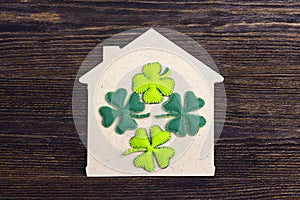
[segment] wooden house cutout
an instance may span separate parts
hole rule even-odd
[[[87,145],[88,149],[87,160],[87,176],[145,176],[149,175],[154,176],[213,176],[215,171],[214,162],[214,84],[223,81],[223,77],[206,65],[168,39],[157,31],[151,28],[122,48],[118,46],[103,46],[103,61],[79,79],[81,83],[87,84],[88,90],[88,128]],[[185,78],[188,82],[200,96],[204,96],[206,101],[204,113],[207,119],[207,125],[202,129],[200,134],[190,139],[190,146],[179,154],[182,154],[171,162],[169,167],[165,169],[159,169],[151,173],[145,171],[134,167],[131,161],[123,156],[121,150],[112,146],[109,141],[108,135],[102,134],[100,118],[97,114],[99,103],[98,98],[105,98],[99,94],[106,88],[116,89],[114,83],[120,81],[126,70],[133,70],[137,67],[152,61],[156,61],[168,66],[172,70],[173,65],[177,74]],[[208,154],[204,157],[200,157],[200,152],[202,148],[209,148]],[[121,136],[116,136],[117,141]],[[130,69],[129,63],[131,63],[132,69]],[[179,63],[184,67],[180,68]],[[198,79],[202,80],[197,83]],[[124,64],[124,68],[121,64],[120,63]],[[196,73],[200,74],[199,77]]]

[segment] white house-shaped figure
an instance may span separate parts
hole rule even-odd
[[[103,60],[104,61],[78,79],[81,83],[88,84],[88,128],[87,145],[88,149],[87,160],[87,176],[144,176],[148,175],[169,176],[214,176],[215,171],[214,162],[214,84],[223,81],[223,77],[219,74],[171,41],[155,30],[149,29],[134,40],[122,48],[115,46],[103,46]],[[127,84],[122,81],[128,72],[133,71],[139,67],[152,62],[159,62],[164,66],[168,66],[174,73],[178,77],[183,77],[186,82],[185,86],[177,84],[178,90],[192,90],[199,96],[205,100],[205,105],[200,114],[205,116],[207,123],[204,127],[200,129],[201,133],[194,137],[188,136],[182,140],[178,139],[173,143],[174,147],[185,145],[185,149],[178,147],[176,154],[179,156],[172,160],[169,167],[165,169],[159,169],[154,172],[150,173],[133,166],[132,161],[134,157],[129,158],[121,154],[127,147],[122,148],[123,140],[128,142],[132,135],[117,135],[112,129],[108,129],[101,127],[101,118],[98,113],[99,106],[105,104],[104,99],[105,93],[109,91],[114,91],[119,87]],[[207,155],[200,158],[200,151],[204,148],[208,148]],[[176,80],[174,92],[176,92]]]

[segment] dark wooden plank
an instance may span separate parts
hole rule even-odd
[[[252,199],[299,199],[300,189],[300,40],[300,2],[295,0],[289,1],[274,0],[268,1],[124,1],[117,0],[111,1],[82,0],[66,1],[34,1],[30,0],[8,1],[2,0],[0,10],[1,43],[0,94],[0,197],[7,198],[27,197],[36,198],[55,197],[118,198],[122,199],[131,197],[135,199],[155,198]],[[168,178],[151,177],[121,178],[85,178],[86,152],[77,135],[72,116],[72,93],[73,83],[80,65],[89,52],[100,42],[114,34],[130,29],[145,26],[170,28],[189,35],[207,49],[215,61],[225,79],[225,85],[228,102],[226,122],[220,139],[215,149],[216,177]]]

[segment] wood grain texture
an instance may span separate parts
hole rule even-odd
[[[0,92],[0,197],[5,198],[76,198],[96,198],[143,199],[147,198],[224,199],[300,199],[300,30],[300,2],[296,0],[250,1],[131,1],[63,0],[36,1],[30,0],[8,1],[0,0],[1,45]],[[199,177],[161,178],[157,177],[115,178],[85,178],[86,152],[76,132],[72,116],[72,90],[74,79],[81,63],[87,55],[96,45],[112,35],[126,30],[145,26],[170,28],[185,33],[201,44],[211,54],[225,79],[225,85],[228,103],[226,122],[220,139],[215,148],[216,177]]]

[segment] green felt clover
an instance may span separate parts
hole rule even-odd
[[[99,112],[102,117],[102,125],[105,127],[110,127],[116,119],[118,117],[120,118],[117,125],[115,130],[119,134],[123,134],[127,130],[133,130],[137,128],[137,124],[135,120],[132,118],[142,118],[149,117],[150,113],[139,115],[135,113],[139,113],[145,110],[145,105],[144,103],[140,101],[140,99],[139,95],[134,93],[130,95],[129,99],[126,105],[124,107],[124,102],[127,95],[127,91],[125,89],[121,88],[122,89],[119,89],[115,92],[108,92],[106,95],[106,101],[115,108],[113,108],[106,106],[104,106],[100,107]]]
[[[148,134],[144,128],[137,129],[135,136],[130,139],[130,144],[131,148],[122,154],[127,155],[136,152],[145,152],[135,158],[134,163],[135,167],[143,168],[149,172],[153,172],[155,169],[154,157],[157,162],[159,167],[163,169],[168,167],[171,159],[175,154],[174,148],[168,147],[158,147],[170,140],[171,136],[170,132],[166,131],[163,131],[160,127],[155,125],[150,128],[150,139],[148,138]]]
[[[167,123],[166,128],[169,132],[174,132],[178,137],[183,137],[187,134],[191,136],[195,136],[198,132],[200,127],[203,127],[206,123],[205,117],[194,114],[190,114],[189,112],[198,110],[203,107],[205,103],[203,99],[196,97],[192,91],[187,91],[184,96],[184,106],[182,107],[181,99],[179,93],[174,93],[168,98],[170,99],[163,104],[163,108],[168,114],[159,115],[154,117],[161,118],[168,117],[175,117]]]
[[[168,77],[171,73],[171,71],[167,68],[161,73],[162,67],[160,63],[156,62],[154,63],[150,63],[143,66],[143,73],[138,74],[134,76],[133,81],[133,91],[138,94],[143,94],[143,99],[145,103],[149,104],[162,102],[163,98],[163,96],[169,96],[171,95],[174,88],[175,83],[173,79]]]

